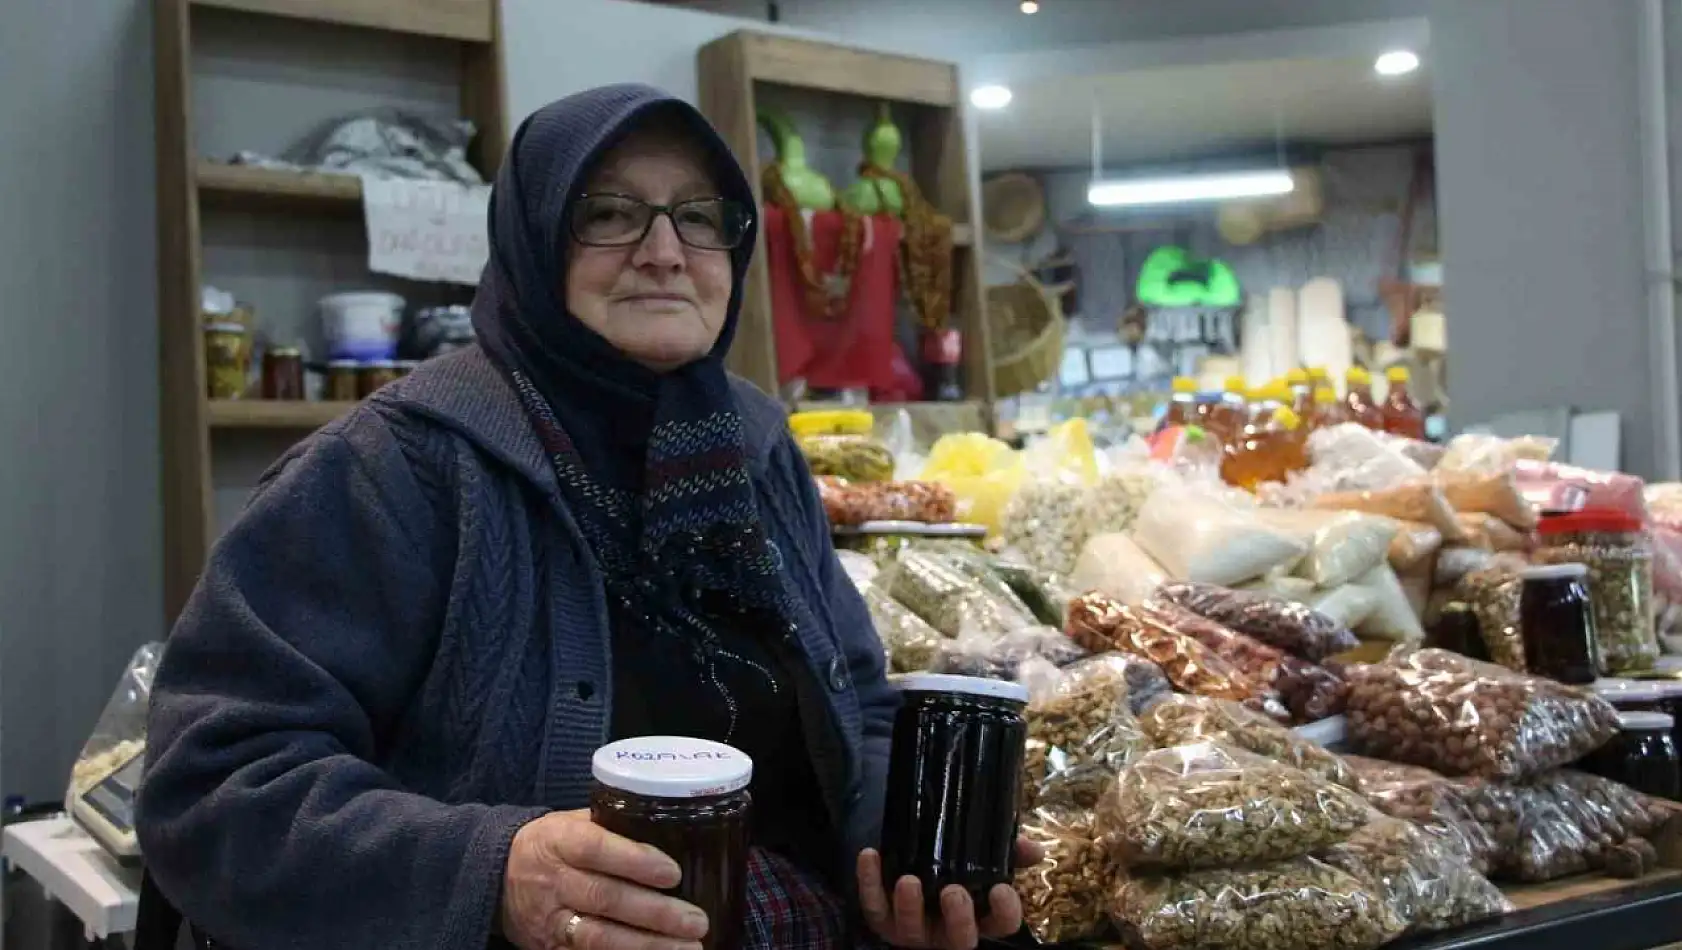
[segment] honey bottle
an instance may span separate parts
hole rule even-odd
[[[1293,369],[1287,372],[1285,378],[1292,397],[1290,405],[1300,418],[1306,420],[1311,412],[1313,404],[1313,390],[1307,370]]]
[[[1382,411],[1384,431],[1400,436],[1423,440],[1425,436],[1424,413],[1412,398],[1409,387],[1410,375],[1407,367],[1393,366],[1386,370],[1385,375],[1389,385]]]
[[[1372,397],[1370,372],[1361,367],[1351,367],[1346,373],[1346,387],[1344,401],[1350,420],[1375,431],[1384,431],[1384,414]]]
[[[1335,391],[1327,384],[1315,388],[1313,394],[1313,409],[1307,418],[1309,427],[1316,430],[1333,426],[1348,421],[1347,409],[1339,400]]]
[[[1195,381],[1188,377],[1174,377],[1171,383],[1171,396],[1165,413],[1156,428],[1159,432],[1172,427],[1201,424],[1198,414]]]
[[[1229,376],[1224,380],[1223,391],[1208,414],[1208,428],[1221,442],[1228,443],[1240,436],[1248,418],[1248,396],[1244,378],[1240,376]]]
[[[1301,418],[1286,405],[1274,408],[1266,419],[1247,426],[1241,435],[1229,445],[1223,457],[1220,471],[1223,482],[1252,491],[1264,482],[1283,482],[1290,472],[1307,468],[1307,457]]]

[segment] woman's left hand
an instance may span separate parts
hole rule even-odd
[[[925,914],[922,886],[917,878],[907,875],[896,881],[891,895],[885,890],[880,853],[867,848],[858,856],[857,873],[862,913],[873,932],[891,946],[908,950],[974,950],[981,937],[1002,938],[1016,933],[1022,922],[1021,902],[1013,888],[1004,884],[996,885],[989,893],[990,914],[978,922],[973,901],[962,887],[952,884],[941,892],[939,918]],[[1043,848],[1027,839],[1017,838],[1015,859],[1017,867],[1028,867],[1043,858]]]

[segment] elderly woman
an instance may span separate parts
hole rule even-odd
[[[172,637],[155,686],[138,828],[152,878],[193,923],[232,950],[292,947],[475,950],[506,941],[525,950],[695,949],[711,924],[700,910],[666,894],[680,874],[670,857],[592,825],[586,808],[592,752],[607,741],[637,735],[689,735],[730,743],[757,760],[744,944],[756,948],[840,948],[867,943],[963,949],[1018,928],[1021,904],[1002,886],[982,921],[960,887],[940,894],[940,919],[926,919],[918,882],[907,877],[885,891],[875,845],[895,698],[866,609],[838,566],[813,484],[775,402],[724,371],[756,230],[751,189],[727,148],[693,107],[646,87],[613,85],[548,105],[522,124],[495,185],[490,218],[491,254],[472,309],[480,346],[435,360],[296,447],[272,469],[213,555]]]

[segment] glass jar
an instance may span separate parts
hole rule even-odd
[[[1682,680],[1639,680],[1615,678],[1597,680],[1593,685],[1594,691],[1621,712],[1657,712],[1672,716],[1679,723],[1673,735],[1680,752],[1682,749]]]
[[[210,399],[237,399],[244,395],[247,387],[249,370],[248,342],[249,332],[245,324],[234,322],[214,322],[204,326],[207,393]]]
[[[1583,685],[1593,683],[1598,676],[1600,661],[1590,600],[1586,585],[1587,567],[1578,563],[1558,563],[1527,568],[1520,572],[1522,583],[1519,612],[1521,636],[1528,672],[1568,684]]]
[[[1652,548],[1642,532],[1639,520],[1618,510],[1589,508],[1582,511],[1544,516],[1539,525],[1540,545],[1532,556],[1537,564],[1577,562],[1587,565],[1587,582],[1604,675],[1651,669],[1660,654],[1653,622]]]
[[[377,360],[361,364],[358,376],[358,398],[366,398],[383,386],[399,378],[397,362],[390,360]]]
[[[356,360],[331,360],[327,365],[325,392],[325,399],[332,401],[354,401],[360,398],[359,379],[360,365]]]
[[[652,736],[622,740],[600,747],[592,757],[593,784],[590,804],[592,821],[610,832],[652,846],[673,859],[682,871],[679,885],[665,892],[699,908],[708,916],[709,928],[701,943],[704,950],[735,950],[739,942],[745,903],[751,800],[748,788],[752,775],[752,759],[726,744],[696,738]]]
[[[1477,614],[1470,605],[1460,601],[1452,601],[1442,607],[1429,633],[1430,645],[1477,660],[1492,662],[1482,637]]]
[[[275,400],[303,400],[305,396],[305,375],[302,351],[296,347],[271,347],[263,354],[262,393],[264,399]]]
[[[1028,697],[1027,688],[1014,682],[941,674],[911,674],[897,680],[904,700],[895,718],[884,808],[881,848],[885,881],[893,881],[908,874],[920,879],[929,913],[938,913],[940,890],[955,883],[968,890],[980,918],[990,911],[988,892],[993,886],[1012,881],[1016,813],[1026,736],[1024,712]]]
[[[1682,801],[1682,767],[1674,734],[1677,720],[1665,713],[1632,711],[1619,713],[1620,731],[1603,746],[1578,763],[1584,770],[1619,783],[1644,794],[1671,801]]]

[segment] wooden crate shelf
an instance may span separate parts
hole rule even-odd
[[[191,0],[192,6],[215,8],[342,25],[365,27],[391,32],[489,44],[496,37],[494,0]]]
[[[211,428],[225,430],[254,429],[313,430],[334,421],[357,407],[360,403],[353,401],[289,401],[254,399],[237,399],[233,400],[212,400],[208,402],[207,419]]]
[[[348,175],[295,171],[199,160],[196,170],[196,180],[201,206],[257,209],[282,206],[305,210],[337,211],[347,213],[361,211],[362,187],[359,177]]]

